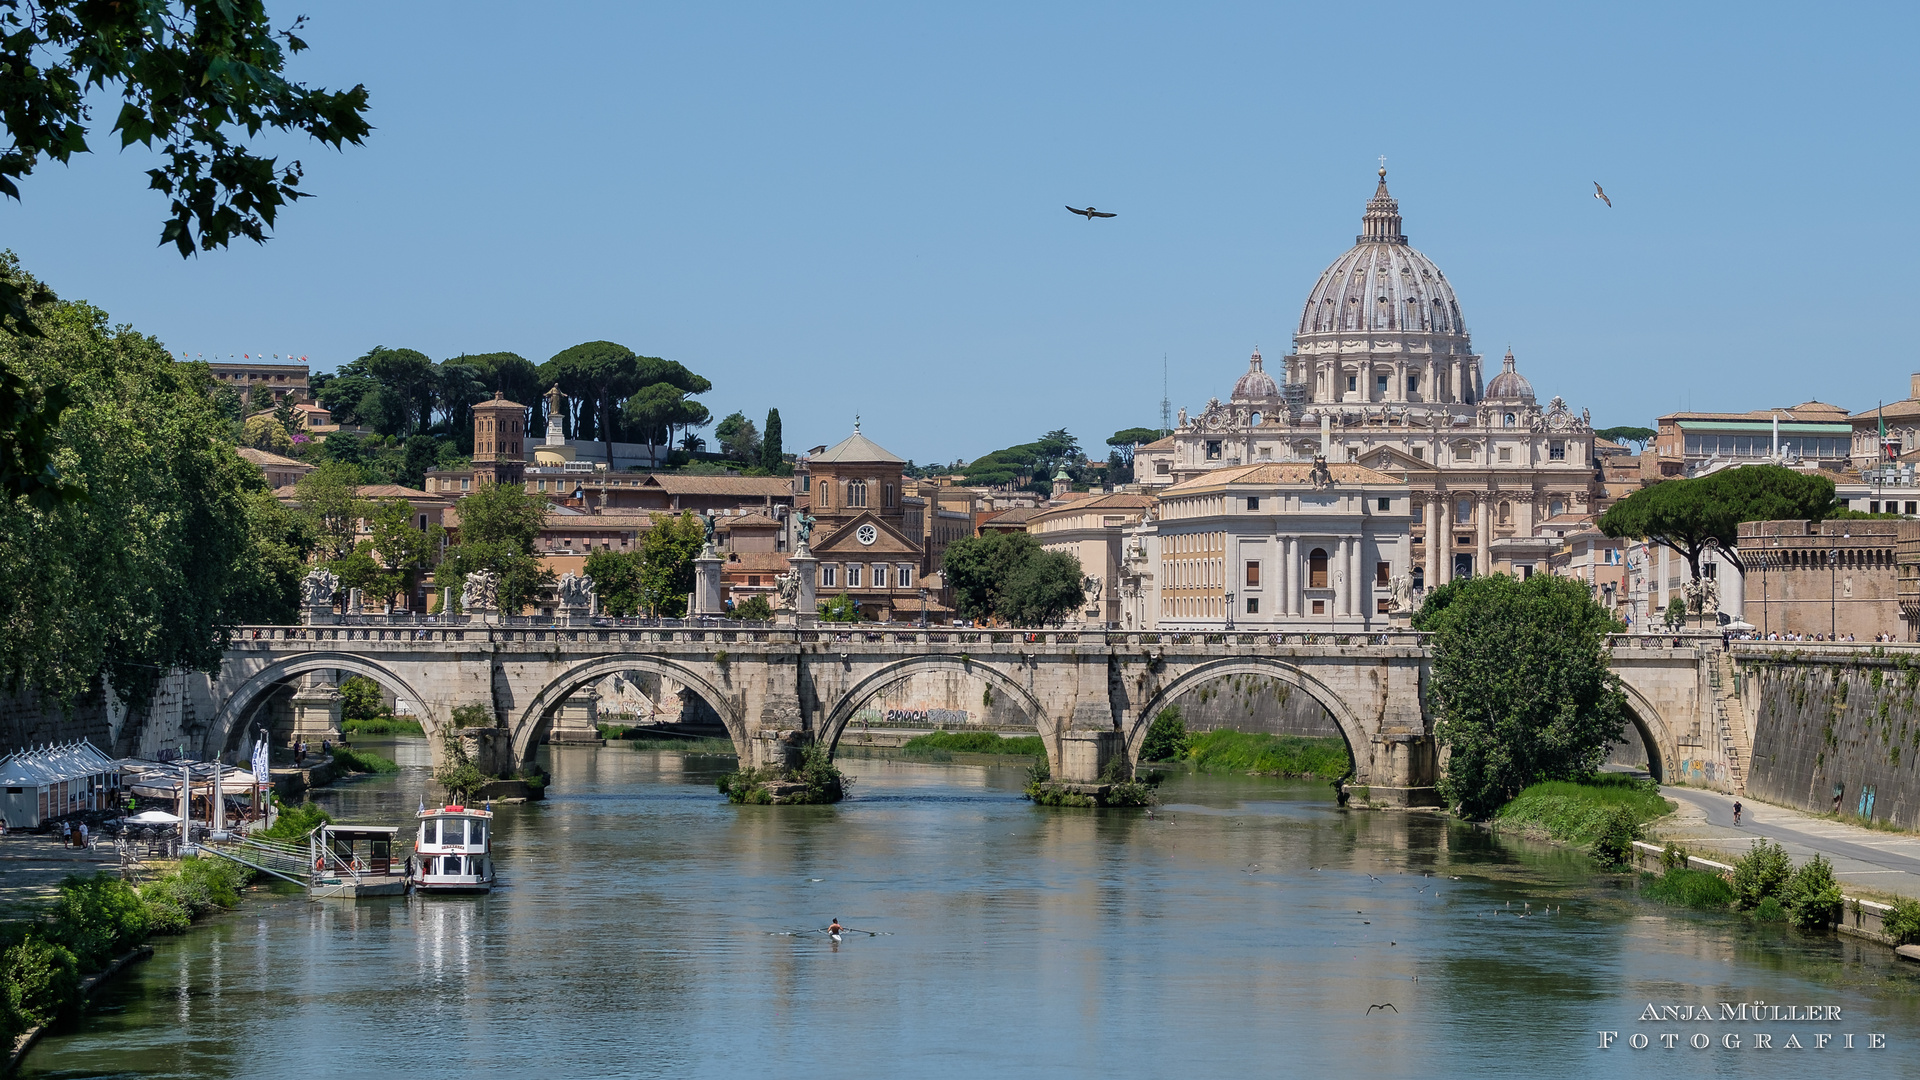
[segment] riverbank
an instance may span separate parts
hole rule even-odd
[[[152,936],[180,934],[205,915],[237,906],[241,892],[257,875],[250,869],[222,859],[190,856],[170,863],[148,864],[159,873],[137,887],[108,870],[65,878],[50,903],[39,914],[0,925],[0,1041],[9,1048],[8,1071],[13,1070],[49,1026],[81,1014],[95,988],[140,956]]]

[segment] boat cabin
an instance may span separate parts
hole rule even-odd
[[[354,898],[403,894],[408,881],[404,861],[397,866],[393,857],[399,827],[390,826],[339,825],[324,823],[309,834],[309,856],[313,869],[310,891],[314,896]]]
[[[489,891],[494,879],[491,851],[492,812],[484,809],[451,805],[418,812],[419,830],[415,844],[415,887],[431,891]]]

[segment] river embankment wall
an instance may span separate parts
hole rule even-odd
[[[178,746],[195,736],[216,711],[208,678],[204,673],[174,671],[161,676],[148,691],[127,701],[109,685],[101,684],[65,703],[30,692],[0,698],[0,755],[28,747],[85,739],[104,752],[118,756],[152,756],[165,749]]]
[[[1763,659],[1739,656],[1740,697],[1752,721],[1753,743],[1746,790],[1752,798],[1817,813],[1835,813],[1909,829],[1920,828],[1920,654],[1865,648],[1843,652],[1820,650],[1778,652]]]

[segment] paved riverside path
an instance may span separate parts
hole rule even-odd
[[[1920,836],[1874,830],[1786,808],[1743,799],[1742,824],[1732,825],[1732,795],[1687,787],[1663,786],[1660,794],[1680,804],[1677,813],[1653,826],[1654,841],[1673,840],[1699,855],[1717,851],[1730,857],[1744,854],[1758,837],[1779,843],[1798,865],[1817,853],[1831,861],[1844,893],[1872,898],[1876,894],[1920,898]]]

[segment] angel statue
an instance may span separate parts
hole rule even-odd
[[[1099,602],[1104,582],[1102,577],[1089,575],[1084,578],[1083,585],[1087,605],[1091,607],[1097,605]]]
[[[301,583],[301,591],[304,604],[309,607],[319,607],[329,605],[338,588],[339,580],[336,574],[324,568],[316,568],[305,575]]]
[[[779,610],[797,610],[800,583],[798,572],[791,572],[775,575],[776,594],[779,601]]]
[[[468,574],[464,582],[461,599],[462,608],[467,611],[484,610],[491,610],[496,606],[499,575],[489,570],[480,570]]]
[[[1412,610],[1412,582],[1410,576],[1404,573],[1391,576],[1390,582],[1392,612],[1401,613]]]

